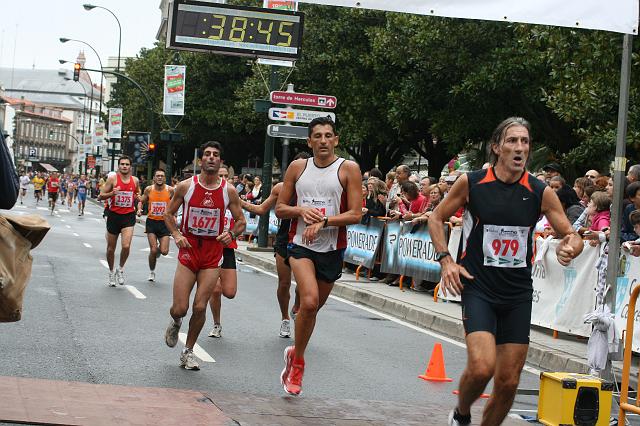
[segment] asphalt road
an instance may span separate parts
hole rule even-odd
[[[178,367],[180,343],[174,349],[166,347],[163,337],[169,318],[168,311],[171,301],[171,287],[176,260],[176,248],[172,245],[169,256],[158,260],[156,284],[147,282],[147,240],[141,225],[136,225],[131,254],[125,269],[127,286],[107,288],[107,269],[105,265],[105,226],[99,206],[88,202],[85,216],[78,218],[76,208],[57,207],[57,213],[50,217],[42,201],[38,207],[30,195],[23,206],[17,205],[12,212],[16,214],[39,213],[48,219],[52,227],[42,244],[33,251],[33,273],[25,296],[23,320],[17,323],[1,324],[0,375],[138,386],[151,386],[270,395],[283,395],[279,381],[283,350],[293,340],[278,338],[280,321],[275,294],[276,282],[274,276],[239,263],[239,289],[236,299],[223,301],[223,338],[214,340],[206,335],[213,323],[210,314],[198,344],[216,362],[202,362],[200,371],[186,371]],[[453,394],[466,360],[465,349],[461,344],[332,297],[321,312],[306,357],[307,366],[304,379],[304,395],[308,397],[394,401],[416,404],[437,403],[447,411],[455,405],[456,398]],[[435,342],[443,343],[447,374],[455,381],[442,384],[426,382],[417,378],[424,372]],[[520,414],[535,415],[535,399],[519,396],[514,408]],[[531,369],[522,373],[521,388],[538,388],[537,372]],[[186,322],[180,332],[186,332]]]

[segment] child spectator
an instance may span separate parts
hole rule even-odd
[[[593,231],[602,231],[608,229],[610,226],[610,213],[611,199],[605,191],[597,191],[592,194],[591,200],[587,208],[589,209],[589,214],[592,216],[590,230]]]

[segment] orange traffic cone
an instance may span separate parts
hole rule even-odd
[[[423,375],[417,376],[422,379],[427,381],[444,382],[450,382],[454,379],[446,377],[445,366],[441,343],[436,343],[433,349],[431,357],[428,365]]]

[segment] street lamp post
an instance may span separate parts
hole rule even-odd
[[[89,98],[89,132],[91,132],[92,110],[92,100],[93,99]],[[82,88],[85,94],[85,100],[88,97],[86,89],[83,84],[79,81],[78,82]],[[84,139],[86,136],[86,127],[84,123],[84,117],[83,119],[83,145],[84,143]],[[87,162],[86,159],[88,154],[86,153],[85,154],[84,163],[85,169],[85,173],[86,171]],[[71,61],[68,61],[60,59],[59,61],[62,65],[63,64]],[[83,116],[85,115],[86,109],[83,102],[83,107],[85,110],[85,112],[83,112]],[[65,79],[70,80],[70,79],[65,77]]]
[[[84,44],[90,48],[94,53],[97,57],[100,65],[100,69],[103,70],[104,68],[100,57],[97,52],[90,44],[83,41],[82,40],[72,39],[62,37],[58,39],[61,43],[65,43],[69,41],[73,41]],[[98,120],[100,123],[101,119],[103,97],[103,87],[104,75],[105,74],[101,73],[100,89],[99,102],[99,107]],[[92,87],[92,95],[93,93],[93,85]]]
[[[119,33],[118,54],[118,59],[116,71],[119,72],[120,70],[121,47],[121,25],[119,20],[115,14],[109,9],[105,7],[96,5],[88,4],[83,4],[83,8],[88,11],[90,11],[95,8],[98,8],[103,9],[107,11],[116,19],[119,29]]]

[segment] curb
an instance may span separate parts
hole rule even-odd
[[[364,290],[360,290],[353,286],[337,281],[334,285],[332,294],[354,303],[372,308],[382,313],[387,314],[424,329],[436,332],[458,341],[464,342],[464,332],[461,320],[425,309],[415,305],[377,295]],[[577,357],[576,355],[553,349],[543,345],[531,342],[528,349],[527,364],[545,371],[583,373],[588,373],[589,368],[587,360]],[[245,250],[238,250],[237,255],[242,261],[276,274],[276,268],[274,263],[267,261]],[[637,374],[632,371],[630,375],[630,382],[632,386],[636,386],[637,380]],[[621,363],[616,363],[614,370],[617,378],[621,376]]]

